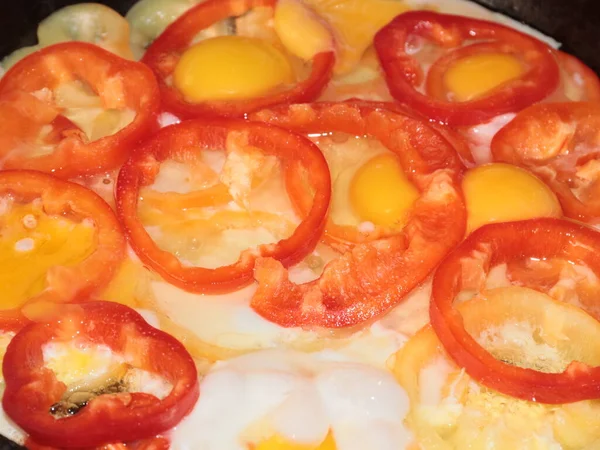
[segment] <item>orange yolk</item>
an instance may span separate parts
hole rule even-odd
[[[559,217],[562,213],[560,205],[555,195],[546,184],[529,172],[519,167],[500,163],[494,163],[477,167],[467,172],[463,180],[463,187],[468,213],[468,231],[470,232],[485,224],[496,222],[502,222],[522,220],[538,217]]]
[[[267,42],[259,39],[236,36],[223,36],[204,40],[184,52],[175,69],[173,81],[175,86],[189,101],[196,102],[216,100],[246,99],[264,95],[281,85],[295,81],[290,63],[284,54]]]
[[[320,445],[304,444],[292,443],[279,436],[273,436],[267,440],[260,443],[253,450],[336,450],[336,447],[334,439],[331,432]]]
[[[524,71],[522,64],[514,57],[510,55],[501,53],[495,54],[480,54],[460,59],[451,66],[444,76],[444,85],[456,101],[463,102],[475,99],[482,96],[491,90],[520,76]]]
[[[352,207],[362,220],[369,221],[376,225],[400,227],[404,225],[413,204],[420,194],[415,186],[408,180],[396,156],[392,154],[383,154],[374,157],[357,170],[350,187],[350,199]]]
[[[0,309],[10,309],[20,307],[30,298],[40,293],[46,286],[46,273],[52,266],[75,266],[92,253],[94,246],[95,229],[91,224],[78,223],[62,218],[51,217],[43,213],[40,207],[29,204],[11,206],[7,213],[0,215],[0,283],[2,287]]]

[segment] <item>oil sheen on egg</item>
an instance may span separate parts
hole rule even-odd
[[[187,50],[178,62],[173,75],[173,84],[189,101],[198,102],[217,100],[244,99],[261,96],[276,88],[294,81],[293,70],[285,55],[268,42],[254,38],[235,36],[223,36],[204,40]]]
[[[403,421],[408,410],[408,397],[389,372],[361,364],[349,362],[334,352],[328,351],[312,354],[281,350],[268,350],[249,354],[217,364],[203,380],[201,387],[203,393],[191,414],[170,433],[173,450],[190,450],[201,448],[208,450],[244,450],[254,447],[260,449],[263,442],[274,442],[273,437],[285,445],[265,447],[271,450],[293,448],[290,444],[302,444],[301,450],[323,449],[354,450],[369,448],[389,450],[406,448],[413,436],[405,427]],[[333,439],[336,447],[323,447],[327,439]]]

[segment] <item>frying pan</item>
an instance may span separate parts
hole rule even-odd
[[[562,49],[577,56],[598,73],[600,73],[600,46],[599,42],[600,16],[600,1],[592,0],[476,0],[480,4],[521,21],[564,43]],[[55,10],[67,5],[81,2],[73,0],[0,0],[0,58],[18,48],[36,43],[35,35],[38,23]],[[124,14],[137,0],[96,0]]]
[[[556,39],[563,44],[561,48],[565,51],[575,55],[581,59],[595,71],[600,74],[600,3],[596,0],[477,0],[476,2],[491,9],[523,22]],[[36,32],[38,23],[54,11],[67,5],[82,2],[74,0],[0,0],[0,58],[21,47],[36,44]],[[124,14],[138,0],[96,0]],[[16,450],[25,449],[0,435],[0,450]]]

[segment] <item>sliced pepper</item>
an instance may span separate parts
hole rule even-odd
[[[86,296],[92,294],[109,282],[125,254],[125,239],[116,217],[109,205],[91,190],[77,184],[61,180],[49,175],[34,171],[16,170],[0,171],[0,194],[12,198],[15,203],[29,203],[40,200],[43,213],[53,217],[63,217],[76,221],[89,221],[94,228],[93,247],[88,255],[78,264],[71,266],[54,266],[45,274],[45,283],[42,291],[27,299],[25,305],[49,302],[69,302],[76,296]],[[1,317],[21,320],[21,313],[17,310],[11,309],[0,312]],[[23,226],[35,228],[37,219],[33,216]]]
[[[597,223],[600,219],[600,201],[598,195],[600,191],[600,136],[598,132],[600,125],[600,104],[593,102],[567,102],[565,103],[545,103],[534,105],[522,111],[495,135],[491,144],[491,149],[494,160],[505,162],[523,167],[531,171],[541,178],[556,194],[567,217],[591,223]]]
[[[318,148],[306,138],[283,129],[259,123],[250,123],[235,119],[211,120],[196,119],[188,121],[163,129],[134,152],[120,172],[117,187],[117,213],[129,237],[131,245],[142,260],[169,282],[191,292],[221,292],[235,289],[251,281],[254,262],[258,256],[272,257],[288,266],[298,262],[313,250],[323,230],[331,193],[330,175],[326,161]],[[247,146],[275,156],[281,160],[286,170],[297,170],[308,177],[304,186],[312,195],[312,204],[308,213],[289,238],[284,239],[275,244],[263,245],[256,250],[244,251],[235,264],[214,269],[186,266],[171,253],[160,249],[145,229],[138,215],[138,203],[141,189],[152,184],[158,172],[161,162],[170,159],[190,161],[200,157],[199,148],[214,149],[225,148],[229,133],[236,133],[247,140]],[[288,193],[293,197],[300,194],[293,190]],[[308,195],[303,191],[302,196]]]
[[[138,313],[126,306],[108,302],[89,302],[73,305],[64,311],[57,320],[29,324],[13,338],[4,357],[3,370],[6,386],[3,399],[3,407],[6,414],[38,444],[63,448],[88,448],[116,442],[127,442],[149,439],[177,425],[191,410],[199,396],[199,383],[194,362],[181,343],[169,335],[148,325]],[[132,392],[99,395],[90,400],[76,414],[57,419],[51,412],[52,406],[60,401],[67,388],[44,363],[43,346],[50,342],[67,342],[75,339],[94,345],[104,345],[125,358],[132,366],[163,377],[173,386],[169,394],[161,400],[151,394]]]
[[[331,78],[335,61],[334,50],[316,54],[312,60],[312,69],[308,78],[299,82],[289,89],[256,98],[236,100],[207,101],[196,103],[188,102],[180,92],[166,81],[173,73],[176,65],[184,51],[188,48],[200,31],[222,20],[235,16],[240,16],[254,8],[261,7],[273,8],[276,0],[207,0],[190,9],[167,28],[149,47],[142,60],[146,64],[152,69],[158,79],[164,108],[182,119],[206,116],[242,117],[247,113],[263,108],[282,103],[295,103],[315,100]]]
[[[430,118],[454,126],[476,125],[501,114],[518,111],[546,97],[556,89],[559,83],[559,69],[552,49],[534,38],[508,27],[496,23],[459,16],[449,15],[428,11],[414,11],[399,15],[389,24],[377,33],[374,42],[392,96]],[[448,101],[443,77],[452,65],[464,58],[486,54],[499,54],[513,56],[522,61],[525,67],[524,73],[478,97],[462,102]],[[424,70],[409,50],[409,41],[416,36],[453,51],[436,60],[425,76]],[[419,90],[424,82],[426,94]]]
[[[497,359],[476,341],[466,328],[465,321],[455,303],[456,297],[462,290],[471,286],[474,273],[470,270],[465,270],[471,260],[485,273],[495,266],[528,258],[539,260],[558,258],[589,267],[596,274],[600,274],[600,260],[598,256],[600,247],[600,234],[588,227],[561,219],[549,218],[538,218],[529,220],[485,225],[474,232],[442,262],[434,275],[430,308],[430,317],[433,328],[444,347],[453,360],[478,382],[502,393],[526,400],[552,404],[567,403],[582,400],[600,398],[600,367],[592,367],[580,361],[573,361],[564,371],[557,373],[547,373],[535,369],[518,367]]]
[[[287,272],[280,263],[270,258],[261,258],[256,261],[255,278],[260,285],[250,305],[261,315],[269,320],[286,327],[305,326],[343,327],[354,325],[379,316],[400,302],[410,291],[421,283],[445,255],[465,236],[466,212],[459,185],[463,167],[453,146],[440,134],[420,119],[388,110],[380,105],[364,103],[316,103],[277,108],[256,113],[252,118],[290,128],[295,131],[306,133],[327,133],[334,130],[350,134],[375,138],[397,155],[407,176],[420,193],[405,227],[396,234],[366,243],[360,243],[326,266],[320,278],[310,283],[297,285],[289,281]],[[289,185],[299,193],[293,197],[300,213],[304,211],[305,199],[300,196],[302,190],[295,172],[291,171],[286,174]]]
[[[92,44],[77,42],[68,42],[47,47],[26,57],[10,69],[0,81],[0,113],[4,119],[0,125],[2,169],[29,169],[52,173],[62,178],[104,172],[117,167],[124,162],[133,146],[155,129],[159,100],[158,86],[150,70],[140,63],[125,60]],[[98,130],[99,138],[92,140],[83,130],[65,118],[65,108],[56,103],[55,91],[68,83],[79,83],[90,91],[90,95],[98,97],[99,108],[115,112],[130,110],[135,114],[133,121],[115,133],[108,135]]]

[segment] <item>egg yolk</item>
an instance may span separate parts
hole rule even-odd
[[[293,443],[278,435],[273,436],[267,440],[260,443],[253,450],[336,450],[335,440],[330,432],[325,440],[321,444],[317,446],[309,444],[303,444]]]
[[[319,53],[333,49],[332,35],[327,28],[311,10],[300,1],[296,0],[280,0],[277,4],[274,16],[274,27],[279,37],[286,48],[295,55],[305,60],[310,59]]]
[[[175,68],[173,80],[175,87],[185,96],[188,101],[197,102],[216,100],[247,99],[263,95],[280,85],[293,82],[294,78],[292,68],[285,55],[269,43],[259,39],[236,36],[223,36],[204,40],[187,50],[180,59]]]
[[[461,102],[472,100],[481,96],[504,83],[519,77],[524,71],[522,64],[514,57],[510,55],[501,53],[495,54],[480,54],[460,59],[453,64],[444,75],[444,84],[446,88],[452,95],[455,100]]]
[[[391,154],[383,154],[373,158],[358,169],[352,180],[350,187],[350,199],[352,207],[362,220],[369,221],[376,225],[401,227],[405,222],[413,204],[419,196],[419,192],[416,188],[407,178],[397,158]]]
[[[404,2],[395,0],[301,0],[306,4],[328,24],[336,39],[336,63],[334,71],[339,74],[349,72],[357,66],[367,48],[371,45],[376,32],[398,15],[410,9]],[[299,16],[286,15],[289,21],[279,27],[289,34],[294,30],[298,30],[298,34],[310,34],[314,27],[314,19],[306,14],[303,19]],[[299,45],[309,46],[313,39],[306,38],[304,44],[298,42]],[[276,26],[277,33],[283,37]],[[283,44],[287,42],[282,38]]]
[[[46,286],[46,273],[52,266],[75,266],[93,253],[95,230],[91,224],[73,222],[64,218],[51,217],[43,213],[40,207],[35,207],[31,204],[12,206],[6,214],[0,215],[0,284],[2,291],[0,297],[0,308],[9,309],[20,307],[30,298],[40,293]]]
[[[467,226],[469,233],[487,223],[523,220],[538,217],[558,217],[563,213],[556,197],[549,187],[531,173],[519,167],[500,163],[493,163],[475,168],[467,172],[462,184],[468,212],[468,222]]]

